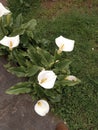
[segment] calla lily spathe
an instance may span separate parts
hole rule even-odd
[[[43,70],[39,73],[38,77],[38,81],[40,86],[44,88],[49,89],[53,88],[57,77],[53,71],[49,70]]]
[[[13,37],[9,37],[5,36],[1,41],[0,39],[0,44],[4,45],[5,46],[9,47],[10,50],[14,49],[13,48],[18,46],[20,41],[19,35]]]
[[[76,76],[70,75],[68,76],[64,79],[71,81],[77,81],[77,80]]]
[[[34,109],[37,114],[41,116],[45,116],[49,111],[50,108],[48,102],[44,100],[40,100],[35,104]]]
[[[1,16],[6,15],[10,13],[10,11],[5,8],[1,2],[0,5],[0,17],[3,17]]]
[[[63,37],[64,36],[61,36],[55,39],[56,46],[57,45],[59,48],[59,53],[63,51],[68,52],[72,51],[73,50],[75,41],[73,40],[68,39]]]

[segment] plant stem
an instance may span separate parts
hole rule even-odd
[[[6,35],[3,24],[2,23],[2,18],[0,18],[0,27],[2,31],[3,34]]]

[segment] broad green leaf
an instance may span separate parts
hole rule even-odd
[[[42,98],[43,97],[44,98],[45,97],[44,90],[43,88],[38,85],[37,85],[33,87],[34,89],[33,94],[38,98]]]
[[[59,69],[68,69],[70,64],[71,64],[71,61],[67,59],[62,59],[62,61],[57,61],[59,62],[55,63],[55,66]]]
[[[43,65],[47,67],[51,67],[52,63],[54,63],[54,57],[47,51],[38,47],[37,48],[37,53],[41,56],[42,60],[43,61],[41,61]]]
[[[69,66],[71,63],[71,61],[66,59],[61,61],[59,59],[56,63],[55,61],[54,68],[53,70],[55,70],[53,71],[59,74],[61,73],[64,74],[68,74],[66,75],[70,74],[70,71]]]
[[[11,67],[7,69],[7,71],[12,73],[13,74],[17,75],[17,77],[26,77],[26,71],[25,73],[26,70],[27,69],[22,66],[19,67]]]
[[[6,47],[2,45],[0,45],[0,55],[8,55],[9,53],[9,49]]]
[[[13,23],[13,17],[12,19],[11,14],[7,14],[9,15],[5,15],[0,18],[0,24],[1,30],[4,36],[6,35],[7,36],[11,33],[12,29],[12,27],[11,27]]]
[[[17,21],[19,21],[20,22],[19,25],[18,25],[19,27],[16,26],[16,27],[15,26],[11,35],[13,36],[13,35],[17,35],[18,34],[18,35],[23,35],[25,32],[27,32],[27,34],[29,34],[30,37],[33,37],[33,32],[31,36],[31,32],[35,29],[35,26],[37,25],[37,23],[35,19],[33,19],[29,21],[27,23],[21,24],[22,23],[22,16],[20,15],[18,16]],[[20,26],[19,25],[20,25]]]
[[[26,63],[25,52],[21,50],[20,50],[14,50],[12,54],[16,61],[20,66],[26,66],[26,64],[25,61]]]
[[[80,83],[81,82],[78,78],[77,81],[72,81],[66,80],[62,81],[62,85],[63,84],[67,86],[74,86]]]
[[[24,30],[29,30],[33,31],[34,30],[36,25],[37,25],[37,23],[35,19],[31,19],[31,20],[24,24],[22,24],[21,28],[26,29]]]
[[[19,35],[23,35],[25,31],[25,29],[24,29],[20,27],[21,28],[14,28],[11,34],[11,36]]]
[[[2,16],[0,19],[0,31],[1,35],[0,33],[1,37],[3,33],[3,36],[7,35],[8,30],[5,29],[5,27],[7,23],[6,24],[7,20],[6,22],[6,16]]]
[[[22,14],[20,14],[16,17],[15,24],[16,27],[20,27],[23,21],[23,19]]]
[[[0,41],[4,36],[4,35],[2,31],[0,29]]]
[[[58,76],[58,81],[56,83],[57,85],[68,86],[73,86],[79,84],[81,82],[80,79],[76,78],[78,79],[75,81],[71,81],[66,79],[64,75],[62,76]]]
[[[32,91],[31,87],[31,83],[29,82],[20,82],[10,88],[5,92],[8,94],[12,94],[16,95],[26,93],[30,93]]]
[[[31,60],[33,64],[36,65],[41,66],[41,58],[42,60],[41,56],[37,53],[36,49],[32,46],[30,46],[27,51],[28,53],[28,57],[30,58],[30,62]]]
[[[59,102],[61,98],[61,94],[60,94],[54,89],[52,90],[45,90],[44,92],[47,97],[51,102],[56,103],[54,102]]]
[[[26,71],[26,76],[31,77],[29,76],[34,76],[39,70],[43,70],[41,69],[43,68],[35,65],[30,66],[32,67],[29,66]]]
[[[5,27],[7,24],[7,15],[3,15],[1,18],[2,22],[2,25]]]
[[[23,4],[23,0],[20,0],[20,3]]]
[[[28,37],[33,39],[34,36],[32,31],[26,31]]]
[[[11,67],[11,65],[9,62],[3,66],[7,69]]]
[[[55,97],[50,98],[50,101],[53,103],[60,102],[61,100],[61,96],[63,95],[58,94],[54,96]]]

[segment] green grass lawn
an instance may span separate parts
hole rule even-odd
[[[9,0],[9,7],[14,13],[15,16],[20,13],[22,13],[26,21],[27,21],[33,17],[34,18],[38,21],[38,24],[35,33],[35,37],[36,39],[40,39],[44,38],[50,40],[51,42],[50,47],[52,48],[53,47],[55,38],[61,35],[62,35],[67,38],[75,40],[75,48],[73,52],[67,53],[66,52],[67,57],[68,57],[73,61],[70,67],[71,67],[72,75],[75,75],[82,80],[81,84],[73,87],[66,87],[66,88],[62,97],[62,100],[60,104],[53,104],[54,109],[53,111],[67,122],[69,126],[70,130],[98,130],[98,7],[98,1],[94,0],[93,2],[88,2],[91,0],[68,0],[64,2],[64,0],[58,1],[60,0],[57,0],[53,2],[47,0],[42,2],[43,1],[35,1],[31,2],[30,0],[27,2],[23,3],[22,2],[23,6],[21,9],[21,4],[19,4],[17,0],[13,0],[12,4]]]

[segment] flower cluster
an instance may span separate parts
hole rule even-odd
[[[31,81],[31,76],[35,76],[36,81],[37,80],[37,84],[35,85],[36,82],[33,85],[37,86],[38,85],[43,89],[49,90],[54,88],[56,81],[59,84],[58,80],[60,79],[60,84],[62,84],[72,86],[77,83],[78,79],[74,76],[69,74],[65,75],[62,74],[59,76],[58,77],[59,73],[66,73],[64,68],[66,61],[62,62],[60,62],[60,59],[56,58],[55,54],[53,57],[49,52],[43,50],[38,47],[34,48],[35,49],[29,50],[32,49],[28,47],[27,52],[23,53],[23,50],[22,51],[20,54],[21,58],[23,55],[23,59],[22,57],[21,60],[19,60],[18,55],[18,51],[16,58],[19,65],[20,63],[20,68],[18,67],[13,71],[13,68],[10,69],[10,71],[14,72],[14,74],[21,74],[18,76],[22,76],[26,77],[30,76],[30,80],[29,85],[28,84],[27,82],[23,84],[19,84],[14,87],[13,87],[6,93],[12,94],[15,94],[15,93],[13,93],[13,89],[17,88],[15,87],[19,88],[17,89],[24,87],[20,93],[26,92],[28,93],[33,91],[29,88],[27,86],[29,86],[32,84]],[[61,56],[62,51],[66,52],[70,52],[74,49],[74,45],[75,41],[70,39],[65,38],[62,36],[60,36],[55,39],[55,42],[58,48],[56,51],[57,52],[56,54],[60,56]],[[0,40],[0,44],[4,46],[8,47],[10,52],[14,52],[14,48],[15,48],[19,45],[21,41],[20,37],[22,37],[18,34],[12,37],[10,36],[5,36]],[[35,112],[41,116],[45,116],[49,111],[50,108],[48,102],[45,100],[39,99],[41,100],[38,100],[34,107]],[[2,15],[6,15],[11,12],[8,10],[0,3],[0,17],[4,16]],[[25,59],[27,56],[26,65],[24,65]],[[41,62],[41,67],[36,64],[40,64],[38,62]],[[28,65],[26,68],[23,66],[25,66]],[[62,69],[63,67],[63,71],[59,70]],[[21,27],[24,27],[25,23],[24,25]],[[17,95],[18,93],[16,90],[17,94],[16,92]],[[58,67],[57,68],[57,69],[54,68]],[[32,60],[32,64],[31,62]],[[61,66],[62,68],[60,68]],[[38,60],[39,58],[39,61]],[[47,63],[48,62],[50,63]],[[69,65],[69,62],[68,63]]]

